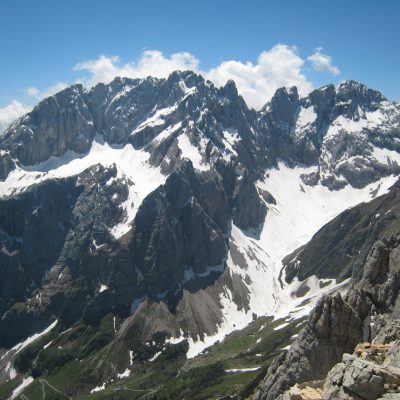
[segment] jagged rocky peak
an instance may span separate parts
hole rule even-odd
[[[238,91],[236,85],[234,81],[230,79],[231,80],[228,80],[224,87],[222,89],[222,93],[224,93],[227,97],[231,99],[235,99],[238,95]]]
[[[335,102],[336,90],[334,85],[330,84],[317,89],[312,91],[303,101],[303,108],[313,107],[317,116],[320,120],[324,120],[325,124],[329,124],[330,113],[333,107]],[[316,121],[317,123],[320,121]]]
[[[179,71],[179,70],[171,73],[167,79],[167,81],[170,85],[179,84],[182,88],[182,84],[184,83],[186,87],[190,88],[192,87],[196,87],[200,86],[206,82],[204,78],[201,75],[189,70],[183,71]]]
[[[8,128],[2,136],[1,147],[9,151],[12,156],[24,165],[31,165],[45,161],[51,156],[62,156],[67,150],[71,150],[82,153],[88,150],[95,132],[90,109],[86,101],[86,91],[82,85],[73,85],[43,100],[30,112],[19,119]]]
[[[277,89],[274,95],[271,100],[263,109],[266,114],[272,118],[274,122],[280,125],[283,124],[288,124],[290,127],[294,122],[294,111],[297,105],[299,98],[298,92],[296,87],[291,87],[289,88],[284,87]]]
[[[346,81],[337,88],[332,85],[325,86],[312,92],[308,96],[295,100],[293,104],[285,91],[279,90],[274,97],[282,100],[281,112],[277,113],[270,103],[261,113],[260,123],[263,128],[268,148],[275,147],[273,154],[291,165],[301,164],[316,167],[314,172],[304,175],[303,183],[313,185],[320,183],[332,189],[339,189],[349,184],[355,187],[362,187],[376,180],[378,175],[388,175],[397,173],[399,160],[397,153],[387,152],[383,149],[391,150],[397,147],[400,131],[400,109],[398,105],[390,102],[380,93],[354,81]]]
[[[200,97],[205,96],[207,88],[202,77],[189,71],[184,72],[176,71],[166,79],[159,79],[151,77],[140,79],[117,78],[108,85],[98,84],[89,94],[95,120],[96,120],[98,133],[102,134],[109,143],[132,143],[136,149],[145,146],[161,132],[169,126],[173,126],[184,119],[183,113],[187,114],[195,111],[198,101],[193,99],[198,91]]]
[[[375,106],[379,103],[387,100],[385,96],[384,96],[378,91],[371,89],[364,85],[356,81],[352,80],[349,80],[344,82],[338,86],[336,95],[338,103],[345,102],[349,103],[350,102],[354,103],[362,108],[371,109],[371,106]]]
[[[214,148],[220,149],[229,148],[229,152],[233,154],[232,147],[240,136],[250,135],[256,117],[255,112],[250,112],[244,101],[238,94],[234,82],[228,82],[225,87],[218,89],[209,81],[205,81],[203,77],[190,71],[175,71],[167,79],[159,79],[150,77],[142,79],[116,78],[109,84],[100,83],[91,89],[86,91],[81,85],[74,85],[41,102],[29,113],[17,121],[4,133],[1,147],[22,165],[32,165],[46,161],[52,156],[60,157],[69,150],[81,154],[88,152],[96,135],[102,137],[111,145],[125,145],[131,143],[135,149],[144,149],[150,152],[152,160],[159,164],[167,155],[171,156],[176,150],[170,150],[177,138],[183,134],[189,137],[189,141],[204,158],[210,158],[210,154],[206,154],[204,139],[211,140]],[[224,141],[224,130],[230,136]]]
[[[271,104],[275,104],[276,107],[282,106],[286,103],[293,103],[299,100],[299,96],[297,86],[292,86],[294,87],[282,87],[277,89],[271,101]]]
[[[296,87],[278,89],[269,103],[259,112],[249,109],[232,81],[228,81],[224,87],[218,88],[193,71],[174,71],[166,80],[149,77],[141,79],[116,78],[108,84],[99,83],[88,91],[80,85],[74,85],[42,101],[30,112],[11,125],[2,137],[1,148],[9,154],[2,164],[2,180],[11,171],[13,163],[32,165],[46,161],[51,157],[61,157],[69,150],[82,155],[89,151],[97,135],[111,145],[132,145],[135,149],[148,151],[151,165],[160,166],[166,175],[177,168],[182,158],[190,158],[196,167],[201,169],[218,162],[239,163],[261,176],[266,168],[273,167],[281,160],[292,166],[299,165],[314,166],[316,170],[304,177],[304,184],[322,183],[332,189],[337,189],[349,184],[359,188],[382,175],[396,173],[395,154],[388,161],[382,154],[381,148],[398,149],[400,110],[397,104],[387,102],[382,94],[353,81],[347,81],[335,89],[333,85],[324,86],[301,98]]]
[[[377,110],[382,102],[387,102],[387,99],[379,92],[369,88],[355,81],[347,81],[336,87],[333,85],[327,85],[310,92],[306,97],[299,97],[296,87],[288,88],[278,88],[270,102],[265,105],[260,113],[262,118],[273,118],[277,123],[284,121],[289,124],[287,133],[296,133],[289,128],[298,127],[303,127],[307,124],[315,124],[317,128],[327,128],[337,117],[341,116],[352,119],[361,116],[356,113],[362,111],[364,112]],[[308,109],[308,119],[301,113]],[[361,117],[366,118],[362,114]]]

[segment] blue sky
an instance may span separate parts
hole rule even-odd
[[[396,0],[374,1],[369,0],[335,1],[316,0],[246,1],[173,1],[72,0],[66,1],[44,0],[2,0],[0,4],[0,109],[14,101],[28,108],[41,98],[66,84],[82,81],[87,85],[109,78],[113,73],[144,74],[144,68],[163,77],[173,66],[192,66],[220,85],[224,79],[232,77],[237,79],[246,99],[256,108],[264,97],[270,96],[276,85],[298,83],[304,92],[329,82],[336,84],[345,79],[355,79],[381,91],[391,100],[400,100],[399,76],[400,72],[399,29],[400,2]],[[114,66],[105,74],[101,72],[100,54]],[[143,63],[143,51],[159,51],[157,58],[152,52]],[[166,67],[159,72],[154,64],[160,63]],[[264,62],[259,59],[263,52],[268,53]],[[314,53],[326,58],[320,58],[310,58]],[[259,91],[258,95],[252,93],[250,87]],[[181,54],[170,62],[173,54]],[[292,63],[294,70],[285,69]],[[263,82],[270,87],[263,90]],[[276,67],[276,72],[265,71]]]

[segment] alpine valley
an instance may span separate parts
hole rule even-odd
[[[248,107],[231,80],[221,89],[191,71],[176,71],[166,79],[139,79],[117,78],[108,84],[100,83],[90,89],[75,84],[40,102],[34,109],[14,122],[0,137],[0,399],[34,400],[69,399],[325,399],[387,400],[400,398],[400,182],[400,104],[388,101],[382,94],[355,81],[322,87],[301,98],[296,87],[279,89],[259,112]]]

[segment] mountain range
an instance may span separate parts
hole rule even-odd
[[[289,398],[292,385],[320,382],[297,390],[319,390],[323,399],[373,399],[391,394],[400,384],[400,363],[396,352],[398,317],[398,176],[400,169],[400,104],[387,100],[382,94],[355,81],[325,86],[301,98],[296,87],[279,89],[259,112],[248,107],[231,80],[221,89],[191,71],[176,71],[166,79],[139,79],[117,78],[108,84],[100,83],[90,89],[75,84],[40,102],[34,109],[14,122],[0,136],[0,310],[0,385],[0,394],[9,399],[77,399],[136,398],[247,398],[262,399]],[[347,355],[362,341],[376,338],[389,354],[382,363]],[[357,368],[372,369],[373,383],[348,382],[342,377]],[[247,336],[255,339],[245,348],[231,349],[236,334],[244,344]],[[207,379],[217,377],[213,393],[204,393]],[[195,390],[189,393],[182,390],[182,375]],[[220,385],[233,377],[237,386]],[[374,366],[354,366],[361,362],[380,365]]]

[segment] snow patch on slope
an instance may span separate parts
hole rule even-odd
[[[283,258],[301,246],[307,243],[320,228],[343,211],[360,203],[369,201],[374,197],[385,193],[397,180],[396,176],[386,177],[359,190],[348,186],[338,191],[332,191],[321,185],[303,187],[301,175],[313,172],[313,168],[289,168],[283,163],[279,163],[279,168],[270,170],[263,181],[258,182],[258,187],[269,192],[277,201],[276,205],[267,204],[269,210],[259,238],[248,236],[233,224],[230,239],[230,250],[227,261],[227,267],[231,275],[239,275],[249,291],[249,311],[237,308],[230,289],[226,287],[220,298],[223,309],[223,320],[216,335],[206,336],[202,342],[189,339],[189,358],[193,357],[231,332],[246,327],[253,319],[253,313],[259,315],[273,315],[276,320],[285,317],[298,318],[308,314],[322,294],[346,291],[348,281],[338,283],[333,279],[321,288],[318,279],[314,275],[302,283],[295,278],[289,286],[282,277],[282,286],[279,280]],[[309,289],[306,295],[297,297],[296,293],[301,285],[306,285]],[[233,252],[241,252],[241,263],[237,261],[238,257]]]
[[[379,163],[387,165],[394,162],[398,163],[400,166],[400,155],[398,152],[374,146],[372,152],[372,157],[374,157]]]
[[[390,103],[383,103],[380,108],[375,111],[364,113],[360,108],[359,111],[360,117],[358,120],[354,119],[348,119],[341,115],[336,118],[331,124],[325,137],[327,139],[331,138],[340,133],[345,132],[350,134],[361,133],[365,129],[373,129],[378,127],[382,130],[385,130],[388,123],[392,124],[393,122],[391,116],[396,110]]]
[[[301,133],[305,131],[303,130],[306,128],[310,125],[316,121],[317,115],[315,111],[313,106],[309,106],[311,107],[305,108],[302,107],[297,118],[295,131],[297,135],[301,135]]]
[[[186,133],[182,133],[178,138],[178,146],[182,153],[181,157],[186,158],[191,160],[194,168],[200,171],[205,171],[209,170],[209,166],[204,162],[201,154],[197,148],[191,142],[189,138]]]
[[[14,346],[11,350],[16,350],[15,354],[19,353],[22,350],[32,343],[36,340],[50,332],[57,324],[59,320],[55,320],[51,325],[42,331],[33,335],[29,337],[24,341]]]
[[[371,201],[374,189],[379,188],[377,195],[385,194],[397,180],[396,176],[385,177],[378,182],[370,184],[361,189],[354,188],[349,185],[338,191],[331,191],[323,185],[309,186],[303,185],[300,175],[313,173],[313,168],[290,168],[280,162],[278,168],[268,171],[269,176],[265,178],[264,182],[259,182],[258,186],[272,194],[278,205],[268,205],[269,210],[259,242],[262,248],[266,249],[276,262],[280,261],[283,257],[309,241],[313,234],[325,224],[343,211],[360,203]]]
[[[106,285],[102,284],[101,285],[99,291],[100,293],[108,289],[108,287]]]
[[[224,371],[227,373],[233,374],[237,373],[252,372],[257,371],[262,367],[251,367],[253,368],[249,368],[233,369],[228,369]]]
[[[132,135],[142,130],[146,127],[153,127],[157,126],[162,125],[165,123],[165,117],[166,117],[171,114],[177,109],[178,105],[176,104],[173,106],[164,108],[157,110],[150,116],[144,121],[141,123],[133,130]]]
[[[225,146],[226,150],[227,150],[232,154],[236,156],[238,155],[235,149],[234,150],[234,146],[239,140],[240,142],[240,137],[236,129],[225,129],[223,132],[222,140]]]
[[[19,394],[23,392],[22,391],[34,381],[33,377],[26,377],[25,379],[24,377],[20,385],[13,391],[11,396],[8,400],[12,400],[16,399]]]
[[[117,375],[119,379],[124,378],[125,378],[129,377],[131,372],[129,368],[128,368],[122,373],[118,373]]]
[[[128,231],[139,207],[145,197],[152,191],[165,182],[166,176],[162,174],[159,168],[153,167],[149,164],[149,153],[141,150],[135,150],[131,144],[123,146],[111,146],[98,135],[93,141],[90,151],[86,154],[80,155],[70,151],[66,152],[62,157],[52,157],[47,161],[37,165],[28,167],[19,167],[12,171],[4,182],[0,182],[0,196],[14,196],[23,191],[30,186],[49,179],[64,178],[76,175],[97,164],[109,167],[115,164],[118,170],[118,178],[127,179],[134,183],[129,188],[129,197],[122,205],[126,213],[125,219],[111,230],[113,235],[118,238]]]
[[[171,135],[182,127],[182,122],[180,122],[174,125],[170,126],[169,126],[156,136],[153,140],[153,142],[157,144],[161,142],[165,139],[171,136]]]
[[[90,392],[91,394],[94,393],[105,390],[106,387],[106,383],[104,382],[103,384],[92,389],[91,390]]]

